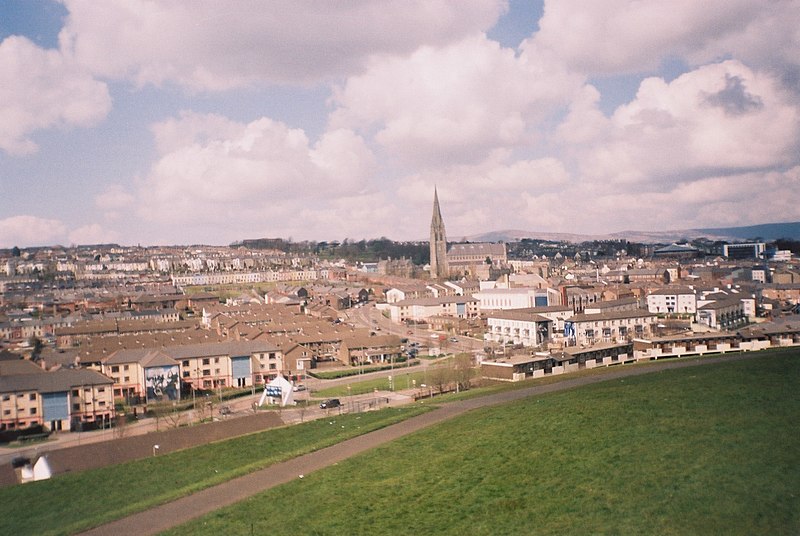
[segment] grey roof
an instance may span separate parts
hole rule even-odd
[[[397,306],[411,306],[415,305],[432,306],[444,304],[457,303],[478,302],[472,295],[463,295],[461,296],[445,296],[437,298],[432,297],[411,299],[401,300],[391,305]]]
[[[451,244],[447,253],[449,256],[458,255],[479,255],[483,256],[488,255],[505,255],[506,251],[505,244],[499,243],[458,243],[454,244]]]
[[[511,310],[506,310],[494,311],[487,314],[487,318],[492,319],[512,320],[516,321],[535,322],[552,322],[552,320],[534,312],[533,313],[530,309],[522,310],[509,309]]]
[[[0,377],[0,392],[36,391],[40,393],[47,393],[68,391],[75,387],[95,385],[113,385],[113,380],[96,371],[87,369],[60,369],[51,372]]]
[[[45,371],[35,363],[25,359],[19,359],[15,360],[8,360],[0,361],[0,376],[8,376],[30,374],[44,373]]]
[[[273,344],[263,341],[227,341],[216,343],[205,343],[167,347],[163,349],[164,353],[177,360],[196,357],[228,355],[232,357],[250,355],[257,352],[274,352],[279,351],[279,348]]]
[[[657,315],[645,309],[636,309],[638,310],[614,311],[606,312],[595,314],[576,314],[567,320],[578,322],[585,321],[592,321],[611,320],[646,317],[654,317]]]
[[[125,349],[116,351],[103,360],[103,364],[112,365],[127,363],[140,363],[143,367],[162,366],[169,366],[178,364],[175,360],[161,350],[141,348],[135,349]]]

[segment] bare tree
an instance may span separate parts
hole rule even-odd
[[[129,423],[126,414],[118,414],[116,417],[116,421],[114,429],[114,437],[118,439],[125,438],[128,434],[128,427]]]
[[[466,390],[470,388],[471,382],[476,372],[473,366],[471,354],[463,353],[455,356],[453,362],[453,377],[459,390]]]
[[[451,373],[449,367],[443,366],[438,366],[431,369],[429,373],[430,383],[437,388],[438,393],[443,393],[450,381]]]

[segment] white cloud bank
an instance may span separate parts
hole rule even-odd
[[[88,72],[58,50],[43,50],[24,37],[10,36],[0,43],[0,100],[0,149],[17,156],[30,154],[37,150],[37,145],[30,137],[35,131],[55,127],[88,127],[96,124],[106,116],[111,107],[111,99],[106,85],[94,79]]]
[[[71,51],[79,61],[101,77],[133,79],[138,85],[172,82],[191,89],[216,91],[254,84],[309,84],[357,72],[371,55],[378,53],[408,54],[424,43],[438,45],[467,34],[490,29],[507,7],[505,0],[477,0],[453,2],[446,0],[392,0],[380,2],[320,2],[312,0],[296,0],[265,3],[259,0],[220,2],[216,0],[198,0],[186,3],[163,0],[144,0],[133,2],[126,0],[64,0],[70,13],[60,37],[62,48]]]

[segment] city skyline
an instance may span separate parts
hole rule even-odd
[[[455,238],[503,228],[586,234],[738,226],[800,219],[800,2],[609,2],[600,4],[484,0],[326,4],[311,2],[172,2],[86,1],[7,0],[0,10],[0,184],[0,247],[117,242],[124,245],[219,244],[265,236],[299,240],[370,239],[417,240],[429,234],[431,197],[437,187],[448,229]]]

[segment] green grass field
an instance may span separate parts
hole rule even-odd
[[[480,534],[799,534],[800,524],[800,351],[766,352],[758,359],[659,372],[531,398],[508,405],[475,411],[265,493],[176,529],[170,534],[349,534]]]
[[[410,406],[358,414],[336,416],[336,426],[329,426],[330,419],[322,419],[210,444],[165,455],[75,474],[67,474],[48,480],[0,489],[0,534],[15,535],[70,534],[153,506],[287,459],[319,449],[399,421],[428,410],[424,407]]]
[[[346,385],[321,389],[314,392],[314,396],[319,398],[340,397],[345,397],[349,395],[357,395],[371,393],[376,389],[380,391],[390,391],[389,378],[376,378],[350,384],[350,391]],[[394,391],[412,388],[415,384],[412,382],[416,381],[417,386],[424,382],[425,373],[420,371],[416,372],[405,372],[403,368],[399,368],[394,371],[393,377]]]

